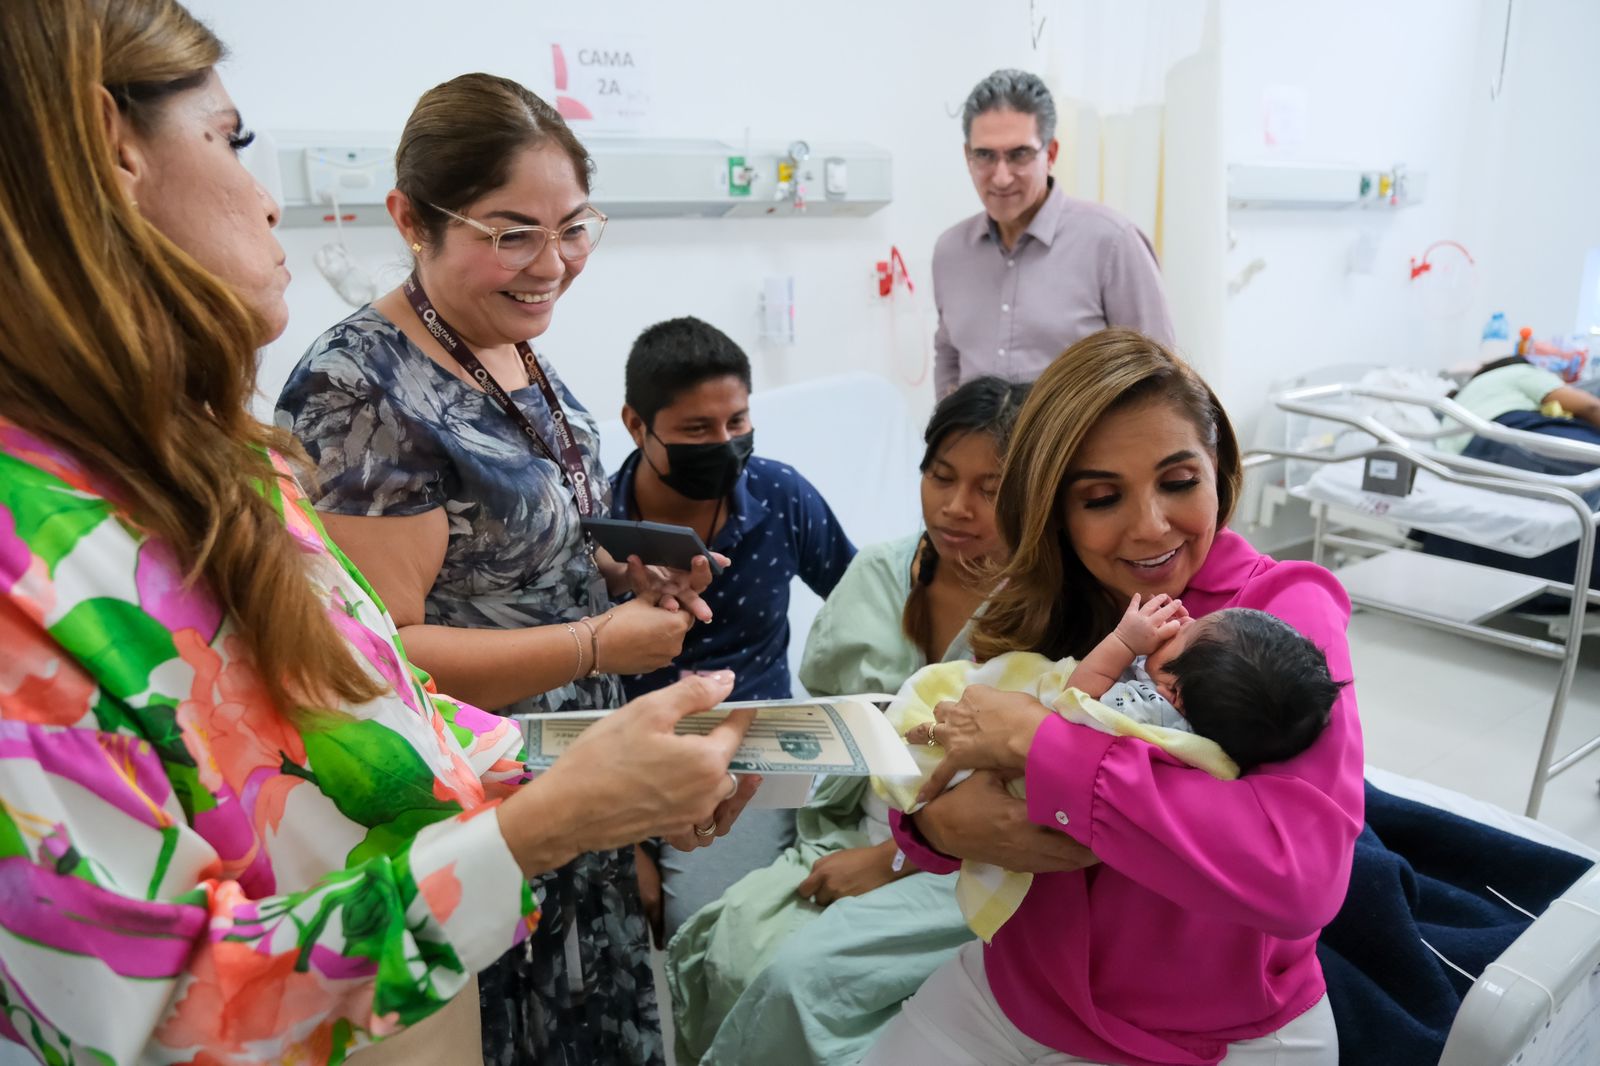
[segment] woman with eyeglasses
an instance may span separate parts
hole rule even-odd
[[[531,342],[548,329],[556,303],[585,267],[607,221],[588,201],[592,161],[551,106],[514,81],[469,73],[424,93],[403,130],[388,209],[415,259],[405,284],[335,325],[313,343],[285,384],[276,414],[317,463],[314,503],[333,538],[363,571],[394,617],[411,658],[451,694],[504,714],[617,707],[625,700],[617,675],[649,672],[672,662],[695,619],[710,620],[699,594],[711,577],[703,559],[691,573],[664,574],[612,559],[587,544],[579,523],[586,516],[606,517],[611,502],[594,420]],[[535,883],[544,915],[530,940],[480,977],[484,1052],[489,1064],[661,1063],[663,1051],[645,921],[630,849],[588,853]],[[672,842],[691,851],[725,832],[755,786],[746,780],[715,818]]]
[[[280,211],[237,156],[251,138],[216,71],[223,45],[174,0],[7,0],[0,4],[0,308],[0,376],[0,1042],[48,1063],[480,1063],[477,975],[565,905],[558,892],[535,897],[528,882],[582,854],[726,820],[733,805],[727,766],[750,716],[741,712],[707,736],[677,736],[676,721],[727,697],[730,676],[681,681],[592,726],[544,773],[529,782],[514,724],[443,695],[410,663],[389,610],[327,535],[300,484],[306,458],[290,436],[250,417],[258,350],[286,327],[284,252],[273,233]],[[582,1061],[627,1061],[600,1052]]]

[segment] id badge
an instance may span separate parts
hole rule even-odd
[[[596,556],[596,546],[593,539],[584,534],[581,548],[586,558],[589,570],[588,585],[588,613],[592,616],[602,614],[611,607],[611,596]]]
[[[595,616],[603,613],[611,607],[610,594],[603,576],[596,567],[591,570],[591,575],[588,583],[589,615]]]

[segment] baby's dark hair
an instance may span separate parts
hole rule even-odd
[[[1184,714],[1196,733],[1217,742],[1243,772],[1262,764],[1286,760],[1306,750],[1327,726],[1334,701],[1347,682],[1332,679],[1325,655],[1312,642],[1278,618],[1256,609],[1230,609],[1213,613],[1188,647],[1166,663]]]

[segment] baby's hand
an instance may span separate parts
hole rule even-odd
[[[1114,631],[1115,636],[1136,655],[1149,655],[1176,634],[1188,613],[1179,600],[1160,593],[1141,604],[1141,597],[1135,593],[1126,612]]]

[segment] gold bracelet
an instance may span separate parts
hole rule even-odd
[[[574,674],[567,684],[574,684],[583,674],[583,651],[581,639],[573,625],[569,623],[563,623],[564,627],[574,641],[576,656],[576,664]]]
[[[580,618],[578,624],[583,625],[590,635],[591,659],[591,667],[587,676],[592,678],[599,676],[598,655],[598,635],[597,630],[590,618]]]

